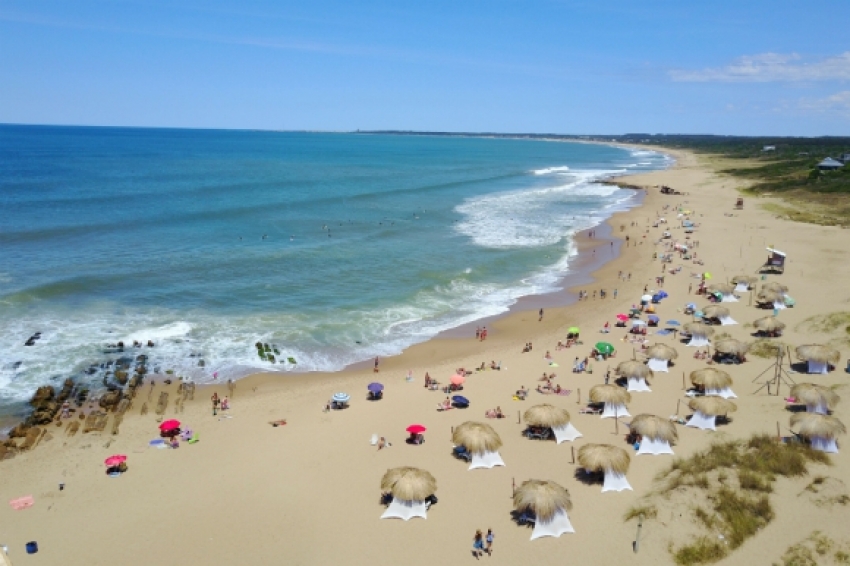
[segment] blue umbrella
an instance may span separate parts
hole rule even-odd
[[[372,392],[375,393],[381,392],[384,388],[384,387],[381,383],[373,382],[373,383],[368,384],[367,389]]]
[[[676,320],[669,320],[665,323],[668,325],[673,326],[680,326],[680,322]]]
[[[686,303],[686,308],[692,309],[696,309],[697,308],[695,303],[688,303],[687,305]]]
[[[649,315],[648,318],[648,320],[652,322],[656,322],[656,323],[660,320],[658,316],[656,315]]]
[[[452,397],[452,401],[457,404],[460,405],[468,405],[470,404],[469,400],[465,397],[463,396],[457,395]]]
[[[669,296],[667,292],[663,290],[662,290],[657,293],[661,298],[666,298]]]
[[[338,392],[333,394],[332,399],[333,401],[341,403],[347,403],[350,399],[350,395],[346,393],[342,392]]]
[[[704,313],[701,311],[696,311],[694,314],[694,316],[698,318],[702,318],[704,317]]]

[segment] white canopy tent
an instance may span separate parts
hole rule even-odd
[[[724,398],[724,399],[737,398],[737,395],[732,391],[730,387],[725,387],[721,389],[706,389],[705,394],[707,396],[718,396]]]
[[[652,391],[646,382],[645,378],[641,377],[629,377],[627,383],[628,385],[627,390],[631,392],[650,392]]]
[[[739,302],[739,300],[735,295],[730,293],[731,294],[723,294],[721,297],[721,302]]]
[[[557,444],[567,441],[573,441],[583,436],[571,423],[568,423],[560,427],[551,427],[556,439]]]
[[[693,333],[690,340],[686,346],[700,347],[709,346],[710,342],[705,334]]]
[[[778,310],[782,310],[787,308],[785,302],[783,301],[775,301],[773,304],[774,309]]]
[[[612,470],[605,470],[604,475],[604,480],[602,492],[613,491],[633,490],[633,489],[627,480],[625,474],[616,472]]]
[[[631,416],[627,409],[625,404],[605,403],[604,405],[603,412],[600,418],[614,418],[627,416]]]
[[[699,411],[695,411],[691,418],[687,421],[686,426],[715,431],[716,429],[716,415],[706,415]]]
[[[732,316],[727,316],[719,319],[721,323],[721,325],[735,325],[739,323],[730,317]]]
[[[470,470],[480,468],[490,469],[496,466],[506,466],[498,451],[494,452],[473,453],[471,463],[468,469]]]
[[[647,367],[654,372],[669,372],[668,365],[669,364],[668,360],[664,360],[656,358],[650,358],[647,363]]]
[[[407,521],[415,517],[419,517],[426,519],[427,510],[425,501],[409,501],[394,498],[381,517],[381,519],[394,518],[399,518]]]
[[[534,540],[538,538],[547,537],[558,537],[562,534],[567,533],[576,533],[569,519],[567,513],[562,509],[558,509],[550,521],[536,521],[532,533],[530,540]]]
[[[669,454],[674,454],[674,453],[668,441],[660,438],[653,438],[643,437],[640,443],[640,446],[637,455],[648,454],[654,455]]]
[[[829,453],[839,453],[836,440],[834,437],[830,438],[819,436],[813,436],[809,439],[813,449]]]
[[[738,282],[734,290],[736,292],[748,292],[749,290],[749,286],[747,282]]]

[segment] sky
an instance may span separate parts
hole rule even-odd
[[[285,0],[0,0],[0,123],[295,130],[396,130],[589,134],[662,133],[749,135],[850,135],[850,3],[846,0],[480,0],[457,1]]]

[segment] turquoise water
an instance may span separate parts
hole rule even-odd
[[[0,327],[0,403],[24,399],[36,385],[71,376],[101,382],[108,343],[154,340],[156,347],[144,349],[153,367],[202,380],[238,377],[258,368],[277,371],[332,370],[378,355],[387,356],[458,325],[503,312],[521,296],[553,291],[568,270],[574,232],[593,226],[629,203],[632,192],[593,182],[616,173],[662,168],[670,161],[659,153],[596,145],[507,139],[346,134],[64,127],[0,126]],[[256,341],[274,343],[289,362],[270,364],[256,356]],[[23,345],[34,332],[43,333],[33,346]]]

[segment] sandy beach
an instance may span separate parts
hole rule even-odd
[[[671,456],[637,456],[624,439],[628,422],[580,414],[592,386],[603,382],[607,369],[640,354],[640,345],[625,341],[626,329],[614,328],[616,313],[628,312],[666,267],[663,289],[670,295],[656,308],[661,320],[691,321],[682,311],[685,303],[709,304],[704,296],[693,295],[704,271],[719,283],[740,274],[756,275],[771,245],[789,254],[784,275],[766,276],[787,286],[797,305],[778,314],[787,327],[781,341],[791,347],[833,341],[843,359],[829,375],[790,374],[795,381],[840,386],[836,416],[848,423],[850,400],[845,363],[849,351],[843,326],[831,334],[813,331],[807,319],[850,309],[850,255],[844,230],[780,220],[747,198],[743,210],[733,208],[741,183],[718,173],[719,161],[659,148],[677,157],[675,168],[617,180],[647,189],[641,206],[613,216],[599,238],[582,237],[578,242],[583,261],[608,261],[592,275],[595,281],[551,296],[526,298],[509,314],[486,324],[488,339],[445,337],[414,346],[399,356],[381,359],[377,375],[370,363],[335,374],[255,375],[236,382],[228,414],[212,415],[210,395],[228,395],[227,385],[198,387],[194,399],[175,411],[176,385],[163,386],[164,376],[154,376],[156,386],[142,385],[116,436],[108,432],[66,436],[66,422],[53,426],[37,448],[0,462],[0,497],[4,502],[32,494],[34,506],[18,511],[7,505],[0,507],[0,542],[8,546],[13,564],[42,565],[329,564],[473,564],[472,539],[476,529],[495,531],[494,553],[479,559],[493,563],[672,564],[668,545],[681,543],[694,528],[689,518],[671,513],[643,525],[639,553],[633,551],[637,523],[622,518],[652,488],[654,476],[672,462]],[[787,548],[817,530],[847,544],[848,505],[817,505],[801,494],[811,478],[778,479],[772,499],[777,518],[719,564],[768,564],[778,561]],[[789,435],[788,388],[769,396],[759,377],[774,361],[749,355],[745,364],[724,367],[733,376],[738,408],[729,424],[712,433],[681,426],[675,455],[687,457],[717,439],[744,438],[756,432]],[[531,530],[512,522],[512,486],[529,479],[553,480],[568,489],[574,506],[569,515],[576,533],[530,541]],[[424,520],[381,520],[380,481],[387,468],[410,465],[428,470],[437,479],[437,502]],[[650,379],[652,392],[631,394],[630,414],[689,415],[683,376],[707,365],[673,335],[656,336],[652,328],[647,342],[672,345],[680,354],[673,368]],[[577,479],[573,451],[588,443],[614,443],[633,455],[627,477],[634,490],[608,494]],[[505,467],[473,471],[452,456],[451,429],[468,420],[487,422],[502,436]],[[525,439],[518,415],[539,402],[567,409],[583,438],[561,444]],[[498,361],[502,369],[472,372],[462,393],[471,400],[471,408],[437,412],[436,407],[446,394],[424,388],[425,372],[445,385],[458,367],[470,369]],[[665,265],[655,258],[663,230],[680,242],[686,241],[676,208],[691,210],[698,263],[677,258]],[[200,442],[173,450],[149,448],[162,418],[176,418],[198,434]],[[740,325],[717,327],[740,341],[753,342],[751,322],[771,313],[750,304],[750,293],[742,293],[739,302],[725,304]],[[591,364],[592,373],[572,373],[573,359],[586,357],[600,339],[615,345],[616,357]],[[850,457],[846,449],[832,456],[833,466],[813,466],[811,474],[850,479]],[[104,474],[104,458],[126,453],[129,471],[114,479]],[[534,391],[543,372],[558,374],[553,381],[571,394],[545,395]],[[325,402],[338,390],[352,395],[349,409],[324,413]],[[162,390],[171,391],[165,415],[140,414],[144,402],[152,407]],[[556,346],[571,325],[580,327],[583,344],[559,351]],[[405,428],[416,422],[427,427],[424,445],[407,445]],[[384,400],[366,401],[366,385],[374,380],[385,384]],[[373,434],[386,437],[392,446],[379,451],[369,443]],[[484,411],[500,406],[505,419],[485,419]],[[511,399],[520,386],[532,390],[525,402]],[[684,195],[660,195],[657,185],[671,186]],[[39,553],[26,555],[26,542],[38,541]],[[591,298],[573,303],[579,290],[587,290]],[[268,423],[280,419],[288,423],[274,428]],[[669,222],[652,227],[661,215]],[[548,350],[557,366],[543,358]],[[612,333],[600,334],[606,321]]]

